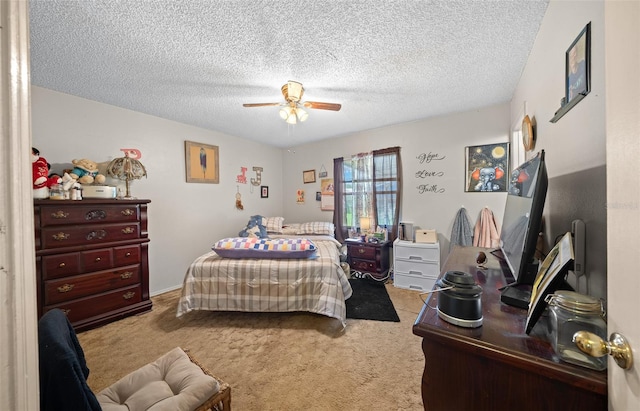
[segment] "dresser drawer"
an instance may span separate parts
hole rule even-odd
[[[89,318],[101,315],[107,312],[128,306],[142,301],[141,287],[138,285],[129,287],[106,293],[90,297],[78,299],[54,305],[49,305],[45,306],[43,312],[56,308],[62,309],[67,315],[70,321],[73,323]]]
[[[82,245],[95,244],[135,239],[140,238],[140,226],[138,222],[132,223],[112,224],[85,226],[79,226],[53,227],[43,228],[41,237],[43,248],[47,249]]]
[[[396,273],[397,272],[407,274],[423,276],[429,276],[435,278],[440,274],[439,264],[435,262],[426,262],[422,261],[418,262],[414,261],[400,260],[395,260],[395,265],[394,269]]]
[[[432,290],[438,277],[428,277],[417,275],[405,274],[394,272],[394,286],[400,288],[416,290],[423,291],[428,291]]]
[[[130,246],[114,247],[115,264],[116,268],[118,266],[133,264],[140,262],[140,245],[134,245]]]
[[[376,259],[376,248],[364,245],[352,245],[348,245],[349,250],[349,254],[352,258],[371,259]]]
[[[68,253],[42,257],[42,274],[44,280],[63,277],[80,273],[80,253],[76,252],[74,253]]]
[[[88,224],[95,223],[125,222],[130,221],[137,221],[139,217],[139,208],[135,205],[83,205],[74,207],[51,205],[41,206],[40,217],[40,223],[42,227],[53,225]]]
[[[364,260],[352,259],[351,262],[351,268],[352,270],[369,272],[376,272],[377,268],[375,262],[373,261]]]
[[[417,245],[413,245],[415,243],[408,243],[412,245],[402,245],[401,243],[396,243],[394,247],[394,254],[396,259],[402,259],[414,261],[434,261],[439,262],[440,258],[440,251],[438,246],[434,246],[423,244]]]
[[[106,249],[101,249],[81,252],[81,258],[83,262],[83,272],[89,272],[102,270],[107,269],[113,267],[113,263],[112,252],[111,247]]]
[[[140,282],[140,269],[139,265],[134,265],[115,270],[104,271],[47,281],[45,281],[44,300],[45,305],[53,304],[95,294],[130,285],[135,284]]]

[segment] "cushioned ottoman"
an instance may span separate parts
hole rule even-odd
[[[123,411],[144,410],[152,411],[169,410],[173,411],[182,410],[200,410],[217,409],[226,411],[230,409],[230,389],[228,385],[212,376],[178,346],[153,362],[148,364],[129,374],[96,395],[103,411]]]

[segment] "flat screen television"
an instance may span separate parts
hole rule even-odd
[[[500,248],[504,259],[514,279],[510,286],[519,285],[533,285],[537,272],[537,265],[534,258],[539,235],[548,185],[548,180],[543,149],[536,156],[517,167],[510,175],[508,191],[505,207],[500,239]],[[524,295],[523,300],[528,298]]]

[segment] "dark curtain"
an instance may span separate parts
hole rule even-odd
[[[344,226],[344,207],[343,194],[344,190],[343,167],[343,158],[334,158],[334,211],[333,222],[335,226],[335,236],[337,241],[343,244],[348,236],[348,228]]]

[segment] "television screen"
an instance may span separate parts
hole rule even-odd
[[[507,264],[517,284],[533,284],[537,271],[534,261],[535,252],[539,234],[548,184],[548,180],[544,158],[544,151],[540,151],[536,156],[519,166],[511,172],[500,239],[500,248]]]

